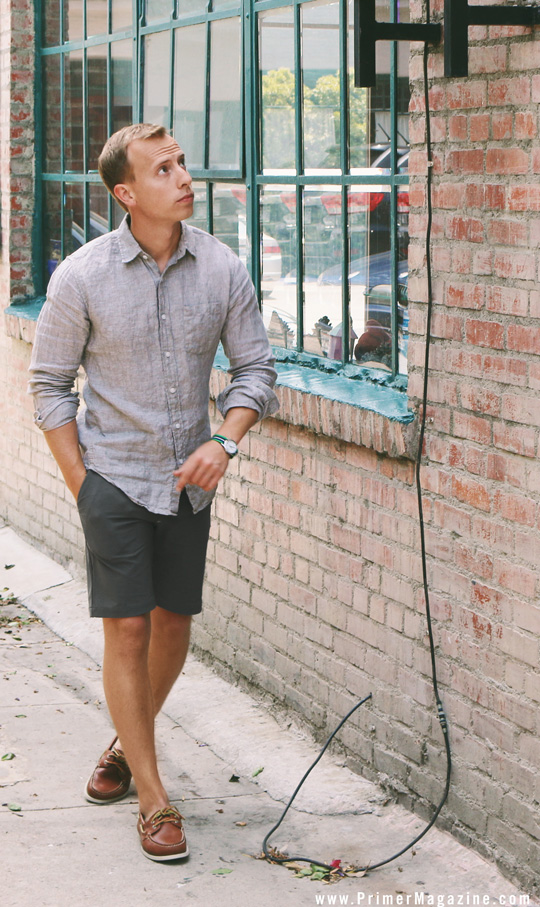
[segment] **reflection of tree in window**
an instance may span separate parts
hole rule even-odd
[[[295,120],[294,116],[295,98],[295,77],[292,71],[283,67],[279,69],[270,71],[262,76],[263,135],[264,167],[269,169],[278,168],[291,169],[295,167]]]
[[[327,168],[340,168],[340,150],[339,145],[341,110],[340,105],[340,76],[337,72],[320,76],[312,89],[304,84],[304,109],[310,112],[305,116],[304,143],[308,165]],[[294,132],[295,76],[291,70],[282,68],[262,74],[262,82],[264,163],[267,168],[280,167],[288,169],[295,167]],[[367,89],[356,88],[353,83],[353,71],[349,75],[349,94],[350,102],[349,113],[351,144],[356,150],[355,161],[359,164],[359,148],[363,151],[364,163],[367,137]],[[321,136],[330,136],[330,141],[321,147]]]

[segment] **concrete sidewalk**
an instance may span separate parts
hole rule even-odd
[[[191,657],[158,722],[159,756],[166,787],[185,818],[191,854],[187,861],[156,865],[141,855],[136,828],[137,803],[134,795],[117,805],[95,806],[83,800],[83,786],[98,756],[113,736],[100,678],[101,624],[88,618],[85,589],[63,569],[4,527],[0,531],[0,660],[2,682],[0,756],[15,755],[0,762],[2,866],[1,901],[3,907],[80,907],[113,904],[117,907],[139,907],[160,901],[165,907],[183,901],[208,907],[305,907],[321,904],[383,904],[400,904],[437,903],[444,907],[450,895],[462,895],[466,906],[479,894],[483,904],[524,904],[520,892],[487,863],[438,829],[432,829],[412,852],[363,878],[346,878],[332,885],[295,876],[292,871],[257,859],[265,835],[281,815],[284,803],[318,752],[318,747],[293,729],[284,730],[259,704]],[[376,862],[399,850],[420,831],[425,823],[393,804],[387,804],[382,792],[326,754],[270,843],[281,851],[357,865]],[[11,593],[25,605],[5,602]]]

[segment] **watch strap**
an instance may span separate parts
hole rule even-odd
[[[214,440],[220,444],[223,447],[230,458],[234,457],[238,452],[238,447],[235,441],[217,433],[215,433],[210,440]],[[229,451],[226,447],[232,445],[234,448],[233,452]]]

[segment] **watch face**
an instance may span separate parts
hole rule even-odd
[[[233,457],[238,451],[237,445],[234,441],[227,439],[223,445],[225,450],[230,457]]]

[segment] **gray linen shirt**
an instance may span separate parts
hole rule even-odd
[[[124,491],[133,500],[155,514],[176,514],[179,500],[173,471],[201,444],[211,437],[208,409],[211,367],[220,339],[230,363],[231,382],[218,398],[218,407],[224,416],[231,407],[246,407],[256,410],[260,418],[277,411],[274,362],[248,272],[235,254],[211,235],[183,223],[179,246],[161,275],[155,261],[141,249],[130,231],[127,217],[118,229],[90,242],[64,260],[52,274],[46,301],[38,321],[30,371],[29,392],[35,396],[35,423],[46,432],[76,419],[84,464]],[[187,491],[196,512],[209,504],[214,493],[189,485]],[[86,373],[83,395],[86,406],[77,414],[79,399],[73,388],[80,364]]]

